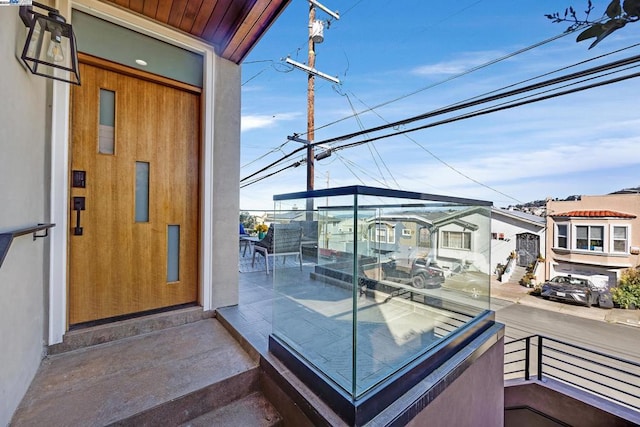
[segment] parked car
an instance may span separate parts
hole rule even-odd
[[[588,306],[597,305],[603,308],[613,308],[612,296],[607,288],[599,288],[587,279],[574,277],[570,276],[557,276],[546,282],[542,285],[541,292],[541,296],[545,299],[554,299],[576,303]]]
[[[385,280],[393,281],[404,284],[409,284],[416,288],[422,289],[425,288],[436,288],[441,286],[445,280],[444,270],[437,265],[432,261],[425,257],[418,257],[410,261],[410,267],[406,266],[404,260],[401,262],[392,258],[382,264],[383,276]]]
[[[444,270],[426,258],[417,258],[412,262],[411,275],[412,285],[416,288],[433,288],[440,287],[445,280]]]

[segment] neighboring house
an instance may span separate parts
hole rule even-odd
[[[434,226],[437,231],[437,235],[435,247],[437,252],[435,258],[438,264],[453,271],[460,269],[470,269],[489,273],[490,248],[486,244],[490,230],[489,209],[475,207],[452,212],[434,220]]]
[[[453,211],[439,211],[423,213],[407,213],[385,214],[365,222],[361,238],[365,244],[362,249],[372,254],[378,254],[388,257],[392,256],[396,259],[410,264],[413,258],[426,256],[444,268],[452,270],[473,266],[475,270],[488,271],[489,254],[485,242],[489,231],[488,212],[483,208],[471,208]]]
[[[506,264],[508,258],[513,251],[517,254],[517,265],[525,267],[534,262],[540,255],[544,256],[546,252],[546,222],[545,218],[520,211],[497,208],[493,208],[491,220],[491,255],[492,271],[495,271],[498,264]]]
[[[207,310],[238,303],[237,251],[223,249],[238,246],[241,61],[290,1],[286,0],[245,0],[200,2],[197,9],[181,1],[141,2],[61,0],[54,3],[75,30],[79,53],[81,86],[75,86],[29,73],[19,59],[27,32],[15,6],[1,6],[0,79],[0,232],[5,252],[0,270],[0,332],[3,348],[0,366],[0,425],[7,424],[35,374],[47,346],[60,343],[71,326],[184,303],[195,303]],[[4,237],[39,223],[55,223],[46,238],[16,237],[13,241]]]
[[[580,200],[570,201],[558,201],[548,200],[547,205],[547,229],[547,278],[563,274],[570,274],[589,278],[595,283],[612,287],[616,285],[623,270],[640,264],[640,194],[636,193],[596,196],[582,196]]]

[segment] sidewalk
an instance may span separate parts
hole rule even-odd
[[[592,308],[555,301],[545,300],[540,297],[529,295],[531,288],[527,288],[518,284],[510,283],[502,283],[492,276],[491,279],[491,297],[537,308],[605,322],[622,324],[630,326],[640,327],[640,310],[629,310],[616,308],[612,309],[602,309],[598,307],[590,307]]]

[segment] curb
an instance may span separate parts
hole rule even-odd
[[[496,287],[492,282],[491,293],[491,297],[521,305],[559,313],[572,316],[610,323],[640,328],[640,310],[610,309],[605,310],[597,307],[588,308],[589,311],[573,310],[571,304],[567,305],[560,302],[548,301],[530,295],[522,289],[517,291],[505,289],[506,292],[500,292],[500,283]],[[579,309],[583,307],[575,307]]]

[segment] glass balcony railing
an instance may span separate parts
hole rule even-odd
[[[484,319],[489,311],[490,267],[490,202],[356,186],[276,196],[271,221],[273,245],[265,259],[272,258],[274,289],[280,297],[274,301],[272,342],[277,354],[287,353],[304,366],[303,372],[310,372],[330,389],[352,401],[361,399],[401,377],[403,372],[442,350],[472,335],[488,323]]]

